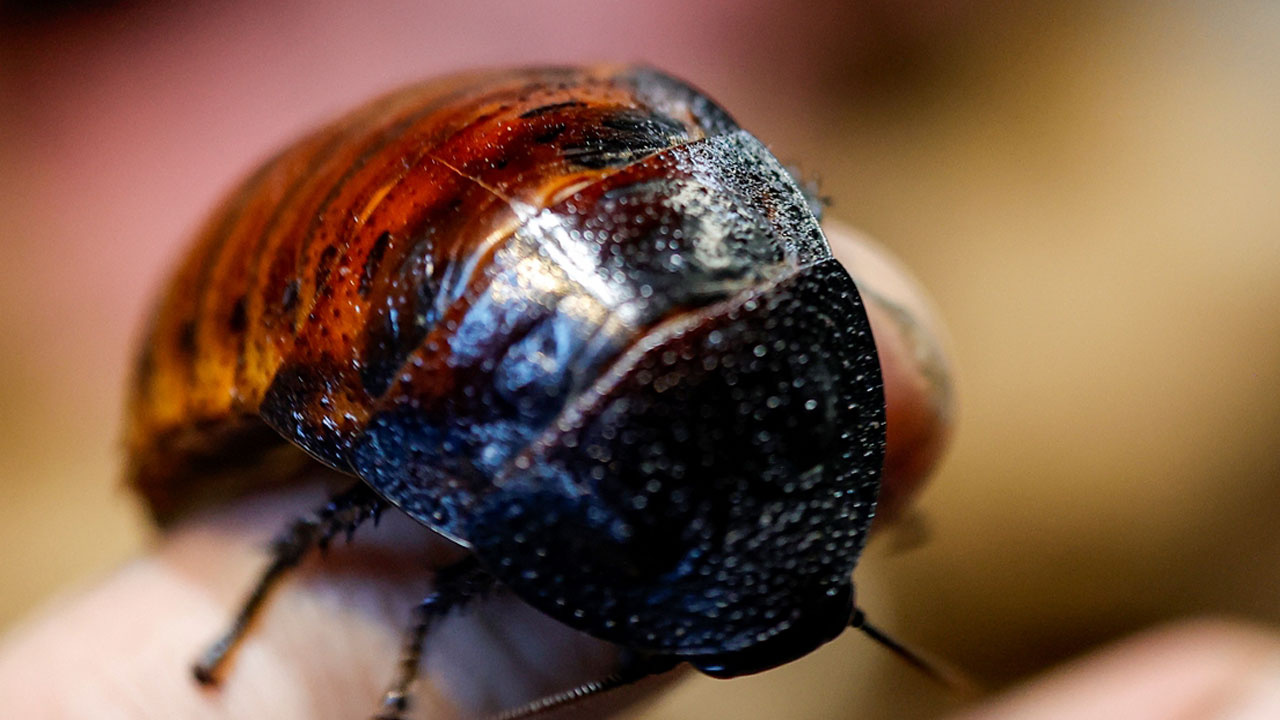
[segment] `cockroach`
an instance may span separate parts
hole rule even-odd
[[[607,679],[506,712],[504,718],[523,718],[685,663],[715,678],[745,675],[788,663],[855,626],[918,665],[922,661],[870,625],[855,604],[851,577],[874,513],[885,443],[885,410],[876,348],[855,283],[832,255],[809,197],[766,148],[704,94],[668,75],[643,67],[551,68],[470,73],[412,86],[374,100],[280,152],[239,185],[203,229],[153,314],[132,394],[128,437],[131,479],[162,522],[205,499],[283,481],[282,448],[353,477],[350,488],[288,527],[274,546],[274,558],[229,630],[194,667],[198,680],[212,683],[274,584],[314,548],[391,508],[467,549],[466,559],[440,572],[406,639],[406,657],[382,704],[380,718],[400,718],[431,626],[470,599],[501,587],[554,619],[623,648],[621,667]]]

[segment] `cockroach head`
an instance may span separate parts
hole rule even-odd
[[[829,261],[804,270],[762,290],[676,317],[638,342],[585,392],[579,394],[543,435],[525,449],[497,480],[498,489],[471,510],[467,536],[484,563],[521,597],[568,624],[629,647],[684,656],[711,673],[740,674],[782,663],[832,638],[847,624],[853,606],[850,579],[873,511],[883,451],[883,411],[877,363],[851,281],[839,265]]]

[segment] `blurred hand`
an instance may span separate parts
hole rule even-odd
[[[987,706],[960,715],[951,720],[1090,720],[1101,719],[1148,720],[1266,720],[1280,718],[1280,636],[1261,628],[1216,621],[1197,621],[1147,633],[1087,659],[1078,661]]]
[[[355,720],[372,714],[399,658],[401,635],[417,602],[429,592],[431,571],[457,559],[458,550],[393,511],[379,528],[361,527],[354,542],[310,559],[275,595],[231,665],[221,687],[207,691],[193,682],[189,669],[197,654],[223,629],[266,560],[265,546],[287,522],[321,504],[325,494],[316,486],[270,496],[256,497],[194,517],[174,528],[154,550],[77,597],[57,602],[0,646],[0,704],[6,716],[26,718],[246,718]],[[415,695],[413,716],[437,718],[492,712],[608,675],[616,659],[613,647],[570,630],[501,593],[467,609],[429,635],[427,657]],[[889,417],[882,518],[891,519],[909,503],[940,453],[947,433],[947,374],[935,324],[918,289],[884,253],[846,229],[835,227],[829,232],[834,249],[862,287],[884,368]],[[596,718],[670,681],[656,680],[585,703],[570,714]]]

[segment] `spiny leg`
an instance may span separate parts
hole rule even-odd
[[[415,622],[406,634],[404,650],[398,666],[395,680],[384,695],[380,713],[374,720],[400,720],[409,706],[412,685],[417,677],[427,635],[437,622],[469,601],[486,595],[495,585],[494,577],[483,570],[472,555],[437,572],[434,592],[419,604],[415,611]]]
[[[628,653],[624,657],[618,669],[610,675],[600,680],[584,684],[570,690],[538,699],[523,706],[506,711],[494,716],[489,720],[524,720],[574,704],[593,696],[632,684],[647,677],[671,671],[683,661],[673,656]]]
[[[202,684],[215,684],[230,655],[243,639],[253,621],[261,610],[270,593],[288,572],[299,564],[308,552],[317,547],[324,548],[335,535],[344,531],[349,540],[356,527],[369,518],[376,520],[383,508],[383,503],[368,486],[361,482],[332,499],[310,516],[296,519],[273,543],[271,563],[259,578],[253,590],[243,603],[229,629],[207,649],[193,668],[194,677]]]

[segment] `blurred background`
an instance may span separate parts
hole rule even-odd
[[[783,158],[820,179],[835,216],[864,229],[899,254],[932,292],[952,334],[958,397],[955,443],[914,517],[878,536],[857,576],[864,602],[884,626],[998,687],[1121,635],[1170,618],[1207,614],[1280,621],[1280,179],[1280,4],[1269,2],[1030,2],[818,1],[433,3],[223,2],[0,2],[0,506],[0,630],[43,601],[117,565],[149,541],[146,519],[119,481],[122,390],[146,306],[199,219],[241,174],[298,133],[389,86],[460,68],[541,61],[644,60],[704,87]],[[945,710],[951,701],[861,638],[848,634],[826,649],[775,672],[735,682],[692,679],[635,718],[917,718]]]

